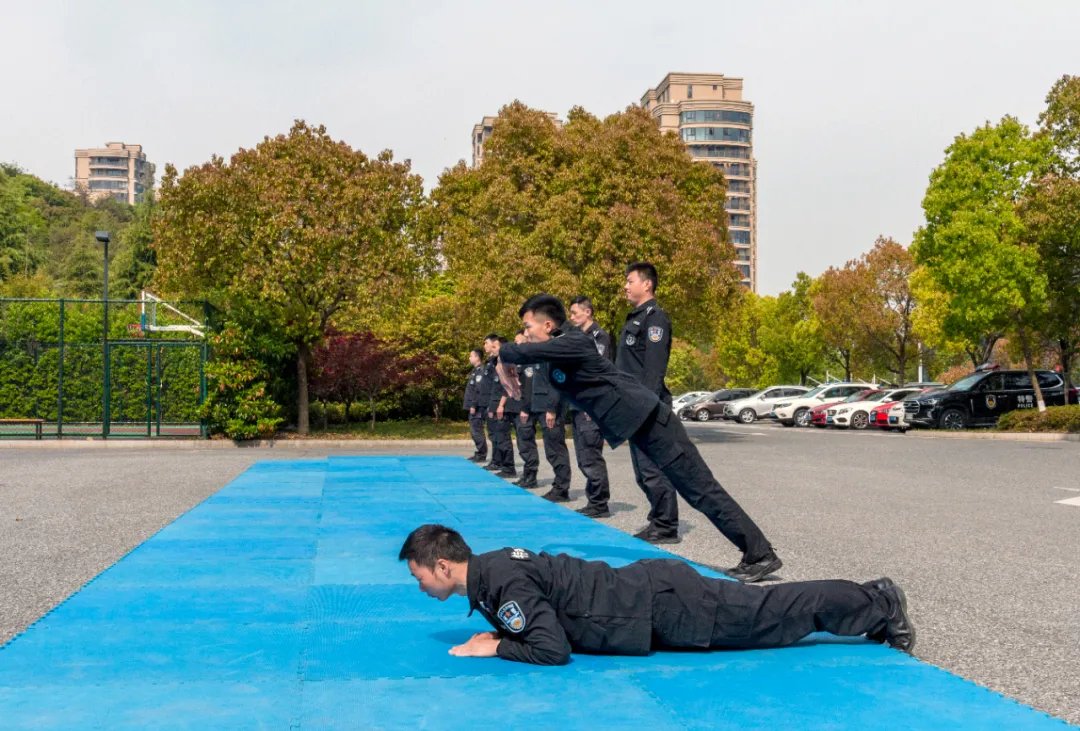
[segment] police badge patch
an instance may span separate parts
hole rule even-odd
[[[625,339],[626,345],[631,346],[635,344],[636,340],[634,335],[628,334]]]
[[[991,394],[986,396],[985,400],[987,408],[992,410],[996,408],[997,404],[996,396]]]
[[[502,621],[509,631],[516,633],[523,631],[526,625],[526,619],[519,606],[515,601],[509,601],[501,606],[498,612],[498,618]]]
[[[482,380],[483,376],[481,375],[477,375],[475,378],[475,382],[479,384]]]
[[[527,550],[520,548],[513,548],[509,555],[511,559],[516,560],[522,561],[526,560],[530,560],[530,556]]]
[[[526,376],[531,377],[534,375],[534,368],[531,366],[529,366],[525,368],[525,372]]]
[[[652,326],[648,328],[648,337],[651,342],[656,343],[660,342],[662,338],[664,333],[664,328],[656,326]]]
[[[561,384],[566,381],[566,374],[559,369],[553,369],[551,372],[551,377],[554,382]]]

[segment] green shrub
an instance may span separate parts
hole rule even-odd
[[[1068,406],[1049,406],[1046,411],[1041,413],[1036,409],[1023,409],[1010,412],[1002,416],[998,422],[997,427],[998,431],[1029,432],[1059,432],[1080,433],[1080,405],[1070,405]]]
[[[212,433],[219,433],[233,439],[247,439],[272,437],[283,420],[280,415],[280,407],[267,395],[267,377],[263,365],[253,352],[253,345],[248,342],[240,328],[227,327],[220,333],[211,337],[214,357],[207,365],[206,372],[209,383],[207,399],[201,410],[201,416],[206,419]]]

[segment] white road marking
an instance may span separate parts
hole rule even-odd
[[[1058,501],[1054,501],[1058,504],[1080,507],[1080,497],[1076,497],[1074,498],[1070,498]]]
[[[1065,491],[1076,492],[1080,492],[1080,488],[1062,487],[1055,486],[1051,488]]]

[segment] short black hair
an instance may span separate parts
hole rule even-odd
[[[578,295],[571,300],[571,305],[578,305],[589,310],[590,314],[594,314],[595,312],[594,306],[590,298],[584,295]]]
[[[463,538],[456,530],[439,524],[425,524],[413,530],[406,539],[399,553],[399,561],[412,561],[419,565],[430,569],[434,568],[439,558],[458,563],[466,562],[472,555],[472,551]]]
[[[483,359],[484,355],[482,348],[474,348],[470,350],[470,355],[474,354],[478,356],[479,358]]]
[[[557,327],[562,327],[566,320],[566,313],[565,308],[561,300],[554,296],[546,293],[541,293],[531,297],[523,304],[518,313],[519,317],[523,317],[526,312],[532,312],[553,321]]]
[[[495,333],[489,333],[484,339],[486,343],[486,341],[497,341],[501,340],[500,336]]]
[[[628,276],[632,272],[637,272],[640,278],[648,280],[652,282],[652,292],[655,293],[658,287],[658,274],[654,265],[645,261],[638,261],[628,265],[625,272]]]

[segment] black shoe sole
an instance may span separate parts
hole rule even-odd
[[[585,517],[594,518],[594,519],[611,517],[611,513],[610,510],[596,511],[590,511],[586,509],[579,509],[577,512]]]
[[[547,494],[540,496],[544,499],[554,503],[562,503],[569,502],[570,500],[569,496],[550,496]]]
[[[781,560],[777,556],[773,560],[761,567],[757,567],[752,570],[741,572],[737,572],[728,574],[743,583],[755,583],[778,571],[783,565]]]
[[[907,604],[905,592],[898,586],[894,584],[889,588],[894,591],[898,600],[903,627],[906,629],[905,638],[902,642],[894,643],[894,638],[888,636],[887,641],[890,646],[907,654],[912,654],[916,641],[916,631],[907,613]]]
[[[672,545],[681,543],[681,538],[677,536],[646,536],[640,538],[653,545]]]

